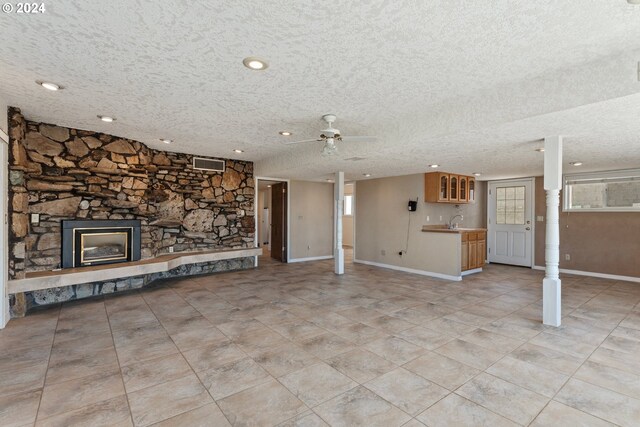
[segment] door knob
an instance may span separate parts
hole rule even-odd
[[[530,227],[526,227],[526,230],[530,230],[531,228]]]

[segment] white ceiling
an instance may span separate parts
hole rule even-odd
[[[303,179],[324,179],[337,169],[345,170],[348,179],[361,179],[366,171],[375,177],[424,172],[428,163],[440,163],[444,169],[464,173],[483,171],[483,178],[522,176],[542,173],[542,157],[533,150],[545,135],[565,134],[566,161],[581,159],[589,170],[640,166],[640,84],[636,75],[640,53],[640,9],[623,0],[535,1],[495,0],[490,2],[418,1],[325,1],[247,0],[202,2],[121,0],[48,2],[46,14],[35,16],[0,14],[0,96],[35,120],[100,131],[140,140],[155,148],[168,148],[158,138],[174,138],[173,151],[254,160],[259,175]],[[338,115],[336,126],[346,135],[376,135],[378,143],[341,145],[339,157],[320,157],[321,145],[287,146],[277,131],[293,130],[295,139],[314,138],[322,127],[320,115],[331,112]],[[262,73],[243,68],[242,58],[253,55],[267,59],[271,67]],[[54,94],[34,84],[34,80],[51,80],[67,88]],[[114,115],[118,120],[110,125],[98,121],[96,114]],[[343,160],[355,156],[366,158],[360,161]],[[236,156],[235,148],[246,150]]]

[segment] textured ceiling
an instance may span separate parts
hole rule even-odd
[[[119,0],[49,1],[44,15],[0,14],[0,96],[35,120],[100,131],[140,140],[155,148],[168,148],[158,138],[174,139],[173,150],[213,156],[236,157],[256,161],[259,175],[321,180],[337,169],[345,170],[349,179],[360,179],[366,171],[377,177],[425,171],[427,163],[441,163],[446,170],[484,173],[483,178],[529,175],[542,172],[541,158],[534,151],[536,140],[552,133],[566,135],[566,160],[580,158],[587,169],[640,166],[637,62],[640,58],[640,7],[631,6],[624,0],[536,1],[496,0],[490,2],[414,1],[217,1],[206,2]],[[296,139],[314,138],[322,125],[320,115],[330,112],[338,115],[336,126],[345,134],[378,136],[378,143],[342,145],[339,157],[321,158],[319,145],[286,146],[277,131],[292,130]],[[271,66],[264,72],[249,71],[242,64],[242,58],[253,55],[267,59]],[[67,88],[54,94],[34,84],[35,80],[52,80]],[[96,114],[114,115],[118,120],[110,125],[98,121]],[[240,156],[232,152],[236,147],[246,150]],[[366,158],[359,161],[343,160],[355,156]]]

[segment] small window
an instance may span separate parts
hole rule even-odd
[[[576,175],[566,175],[564,178],[563,211],[640,211],[640,170],[623,170],[618,171],[591,173]]]
[[[343,214],[346,216],[352,216],[353,214],[353,195],[345,195],[344,198],[344,210]]]

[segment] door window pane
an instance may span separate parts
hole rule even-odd
[[[511,187],[498,187],[496,190],[496,224],[502,224],[512,225],[519,224],[525,224],[525,186],[513,186]]]

